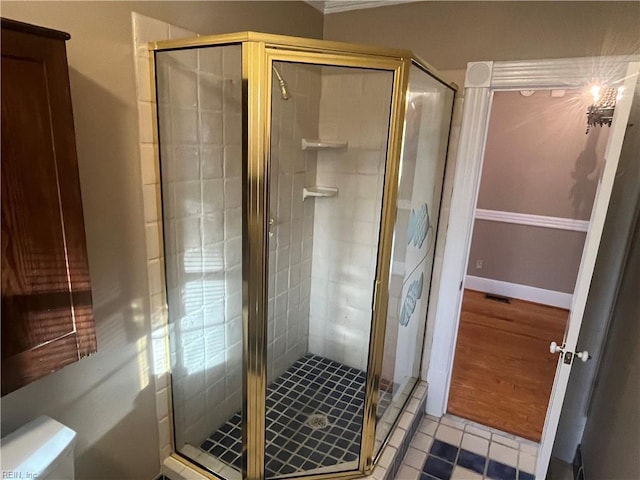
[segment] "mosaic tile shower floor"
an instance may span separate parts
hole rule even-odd
[[[347,462],[357,461],[359,455],[366,376],[364,372],[317,355],[310,354],[303,357],[268,386],[266,405],[266,460],[265,469],[267,478],[338,465]],[[239,470],[242,462],[241,415],[237,412],[219,429],[211,435],[200,445],[201,449]],[[382,393],[378,409],[378,418],[382,415],[390,403],[391,395]]]

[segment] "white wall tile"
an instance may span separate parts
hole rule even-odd
[[[196,109],[198,105],[198,80],[196,70],[189,70],[185,68],[174,68],[170,70],[170,83],[171,89],[170,93],[171,99],[171,105],[175,107],[184,107],[190,109]]]
[[[445,416],[440,419],[441,424],[447,425],[464,431],[465,425],[463,422],[453,418],[450,418],[449,416]]]
[[[519,461],[518,466],[519,470],[532,474],[535,472],[536,456],[531,454],[520,451],[519,456]]]
[[[205,110],[222,111],[223,105],[223,87],[218,77],[220,70],[218,70],[218,75],[203,75],[201,72],[201,80],[199,83],[199,93],[198,97],[200,102],[200,109]],[[200,67],[202,72],[203,56],[206,50],[219,50],[214,48],[215,49],[205,49],[200,52]]]
[[[224,186],[225,209],[232,209],[241,207],[242,203],[242,187],[241,180],[238,178],[225,179]]]
[[[177,181],[200,180],[200,148],[196,145],[179,145],[174,148],[170,160],[172,164],[169,173],[171,179]]]
[[[157,155],[157,145],[151,144],[140,144],[141,166],[143,185],[159,184],[159,161]]]
[[[224,147],[222,146],[208,145],[200,147],[200,152],[202,175],[202,179],[217,179],[223,177],[223,169]]]
[[[456,465],[453,470],[451,480],[482,480],[483,476],[471,470]]]
[[[462,439],[461,448],[486,457],[488,452],[489,444],[489,440],[470,434],[465,432]]]
[[[171,127],[172,141],[177,144],[198,144],[198,111],[194,108],[183,108],[173,107],[169,114],[171,121]],[[162,146],[167,144],[163,142]],[[163,115],[167,115],[166,111]]]
[[[425,434],[419,431],[414,434],[414,436],[411,441],[411,444],[416,448],[423,451],[428,452],[430,451],[431,446],[433,442],[433,437]]]
[[[463,433],[459,430],[445,425],[440,424],[437,429],[435,434],[435,438],[444,442],[457,446],[459,446],[462,438]]]
[[[155,109],[152,103],[144,101],[146,102],[138,102],[138,124],[140,143],[157,143],[157,137],[155,125]]]
[[[537,455],[538,451],[538,445],[533,443],[534,442],[524,442],[523,440],[520,444],[520,450],[523,452],[528,453],[532,455]]]
[[[492,441],[490,446],[489,453],[489,458],[513,467],[517,467],[518,457],[518,450],[511,448],[505,446]]]
[[[511,448],[518,449],[519,447],[519,443],[517,440],[501,435],[494,433],[492,435],[492,441],[505,445]]]
[[[160,420],[158,426],[159,424],[159,444],[161,448],[166,445],[170,445],[171,441],[170,442],[171,436],[169,416],[166,416]]]
[[[132,18],[134,37],[134,43],[136,56],[141,57],[149,57],[148,43],[154,41],[165,40],[169,38],[169,24],[156,19],[133,12]]]
[[[151,102],[155,102],[156,100],[154,95],[153,79],[150,72],[150,63],[148,57],[136,57],[137,97],[138,101]]]
[[[182,473],[185,469],[184,465],[180,462],[171,457],[169,457],[164,459],[162,467],[162,473],[170,478],[182,478]]]
[[[162,267],[159,260],[154,260],[149,262],[149,268],[148,266],[149,276],[149,291],[151,295],[157,294],[161,292],[163,287],[163,272]]]
[[[467,432],[480,437],[488,439],[492,436],[490,430],[486,429],[479,428],[473,425],[469,424],[468,423],[465,427],[465,432]]]
[[[160,251],[161,244],[161,240],[160,223],[148,223],[145,227],[145,234],[147,249],[147,260],[157,259],[161,256]]]
[[[329,343],[322,351],[339,355],[332,359],[363,369],[366,365],[367,333],[363,335],[362,324],[370,322],[373,276],[361,277],[358,267],[369,268],[376,248],[379,224],[367,223],[368,217],[356,218],[356,198],[360,195],[371,202],[365,205],[374,211],[376,207],[375,199],[381,196],[374,191],[380,186],[377,161],[369,162],[373,149],[366,144],[371,135],[362,119],[373,92],[368,97],[363,91],[364,79],[362,73],[323,69],[319,135],[326,140],[347,140],[350,146],[344,151],[322,151],[318,152],[316,185],[339,187],[339,195],[333,199],[313,199],[315,210],[313,230],[314,234],[311,292],[312,322],[320,322],[322,329],[310,324],[310,332],[321,331]],[[371,125],[386,125],[389,116],[380,110]],[[335,285],[326,293],[321,280],[328,276]],[[375,92],[376,98],[384,93],[382,89]],[[391,89],[389,83],[382,88]]]
[[[156,394],[156,410],[158,421],[165,417],[172,414],[169,410],[169,394],[167,388],[163,388],[158,390]]]
[[[424,451],[409,447],[407,451],[404,458],[403,463],[420,471],[421,471],[427,457],[427,453]]]
[[[199,61],[199,66],[201,71],[213,74],[209,77],[219,77],[222,76],[223,69],[222,62],[222,50],[218,48],[204,48],[199,51],[200,56]],[[220,86],[217,80],[212,79],[211,84],[219,88]],[[204,78],[209,78],[208,76]]]
[[[225,198],[224,181],[223,179],[214,179],[212,180],[203,180],[197,184],[197,187],[202,189],[202,198],[197,198],[197,200],[201,205],[202,211],[207,214],[221,214],[225,209],[225,202],[229,203],[228,199]],[[196,194],[201,194],[199,189]],[[185,201],[189,201],[189,199],[185,199]],[[212,231],[210,235],[214,235]],[[194,196],[196,193],[194,189]]]
[[[421,467],[420,470],[410,467],[406,465],[403,465],[398,472],[396,478],[403,480],[419,480],[421,473]]]

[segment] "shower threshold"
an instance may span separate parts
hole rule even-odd
[[[285,476],[312,471],[316,473],[357,468],[361,439],[366,376],[365,372],[314,354],[308,354],[301,358],[267,387],[266,416],[265,478]],[[242,467],[242,415],[239,411],[201,444],[199,448],[239,471]],[[390,403],[391,395],[382,392],[377,414],[379,418]]]

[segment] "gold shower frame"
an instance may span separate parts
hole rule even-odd
[[[384,349],[388,301],[388,288],[396,210],[398,179],[404,129],[409,70],[413,64],[455,92],[458,86],[447,81],[431,66],[414,55],[411,51],[253,32],[236,33],[153,42],[149,44],[152,74],[155,78],[155,52],[229,45],[242,45],[243,138],[243,207],[242,231],[243,323],[243,379],[242,402],[243,450],[243,478],[247,480],[264,480],[266,395],[268,267],[268,216],[271,116],[272,65],[275,61],[384,70],[393,73],[393,86],[375,281],[374,285],[372,323],[370,336],[361,446],[357,469],[318,474],[287,475],[286,478],[323,480],[357,478],[371,473],[389,439],[388,434],[377,453],[375,449],[376,412]],[[176,453],[172,438],[173,457],[209,478],[217,479],[221,477],[190,462]]]

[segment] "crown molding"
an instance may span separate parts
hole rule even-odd
[[[304,2],[308,4],[317,10],[324,14],[325,12],[325,1],[321,0],[304,0]]]
[[[330,14],[354,10],[374,8],[398,4],[418,2],[422,0],[327,0],[323,1],[319,0],[304,0],[310,5],[325,14]]]

